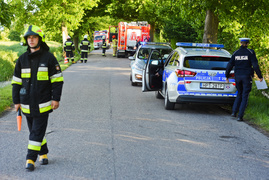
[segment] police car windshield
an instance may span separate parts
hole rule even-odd
[[[185,57],[184,63],[184,67],[196,69],[217,70],[225,70],[228,63],[230,59],[230,58],[221,57],[199,56],[194,56],[192,57]]]
[[[153,49],[150,48],[140,48],[138,54],[138,58],[144,60],[144,59],[148,59],[149,53],[150,55],[151,50],[153,50]],[[162,57],[163,55],[166,59],[167,57],[172,50],[173,49],[167,48],[156,48],[156,49],[154,48],[154,51],[155,50],[159,51]]]
[[[102,37],[104,36],[95,36],[94,40],[102,40]]]

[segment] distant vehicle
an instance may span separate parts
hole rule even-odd
[[[117,37],[116,35],[118,42],[117,48],[117,52],[116,56],[119,57],[125,57],[129,55],[133,55],[135,52],[136,41],[138,38],[142,40],[146,38],[149,39],[150,37],[150,23],[149,25],[147,21],[140,21],[136,22],[129,22],[131,23],[124,22],[120,22],[119,21],[118,26],[114,26],[112,27],[116,27],[117,31]],[[109,33],[110,35],[108,36],[112,37],[113,36]]]
[[[165,98],[165,109],[169,110],[174,109],[175,104],[194,103],[202,103],[233,104],[237,94],[237,90],[235,86],[235,80],[231,78],[229,83],[226,83],[225,70],[228,63],[232,55],[227,51],[223,49],[224,45],[216,44],[192,43],[177,43],[178,48],[175,49],[169,56],[163,64],[161,52],[153,50],[150,55],[143,73],[142,90],[143,92],[148,91],[156,91],[156,98]],[[156,76],[156,72],[159,72],[163,75],[159,77]],[[234,71],[232,71],[230,77],[234,77]],[[188,48],[182,48],[184,47],[190,47]]]
[[[108,36],[107,30],[103,30],[101,31],[95,31],[93,35],[94,36],[93,38],[94,40],[93,45],[95,50],[101,48],[103,40],[103,36],[105,36],[106,41],[108,45],[108,47],[109,49]]]
[[[142,43],[138,48],[138,49],[134,55],[129,57],[130,61],[131,60],[130,64],[131,70],[130,77],[131,85],[134,86],[135,86],[142,83],[142,76],[143,70],[147,61],[149,55],[152,50],[157,50],[160,52],[161,56],[163,56],[165,61],[165,57],[169,57],[168,56],[173,49],[172,49],[168,43],[147,42],[142,42]]]

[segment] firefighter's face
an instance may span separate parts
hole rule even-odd
[[[38,45],[39,37],[36,35],[31,35],[27,37],[27,41],[29,46],[32,47],[36,47]]]

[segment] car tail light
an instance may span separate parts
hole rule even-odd
[[[233,78],[235,78],[235,74],[234,73],[230,73],[229,78],[235,79]]]
[[[196,72],[189,71],[176,69],[175,72],[178,78],[179,77],[194,77],[196,74]]]

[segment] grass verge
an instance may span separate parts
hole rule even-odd
[[[0,117],[2,113],[6,110],[13,104],[12,101],[12,87],[13,86],[10,85],[6,86],[2,88],[0,88]]]

